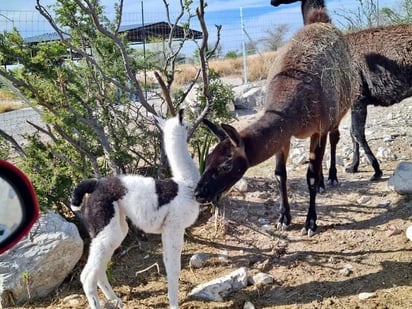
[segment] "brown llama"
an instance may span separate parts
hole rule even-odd
[[[287,176],[286,167],[291,137],[304,138],[310,137],[310,147],[309,166],[306,174],[310,198],[306,221],[302,232],[311,236],[317,230],[316,222],[317,218],[315,204],[318,187],[323,182],[321,172],[323,156],[328,133],[330,133],[331,147],[335,147],[338,140],[338,127],[342,118],[350,108],[352,102],[357,95],[358,76],[355,71],[349,47],[341,32],[331,24],[317,22],[305,26],[293,36],[289,42],[279,50],[268,79],[264,113],[258,120],[239,132],[233,127],[225,123],[219,127],[206,120],[205,123],[220,140],[212,152],[207,156],[205,171],[195,190],[196,199],[203,203],[211,201],[227,190],[241,178],[249,167],[254,166],[268,159],[275,154],[276,158],[275,174],[278,181],[281,200],[278,227],[282,229],[290,225],[291,218],[286,186]],[[325,10],[313,10],[314,15],[319,21],[329,17]]]
[[[351,112],[351,135],[353,143],[353,161],[346,169],[347,172],[354,173],[358,171],[359,161],[359,145],[363,148],[366,156],[374,169],[374,174],[370,180],[379,180],[383,174],[378,161],[368,145],[365,135],[365,129],[367,114],[367,105],[384,106],[390,106],[412,95],[412,24],[407,24],[384,26],[352,32],[345,35],[354,56],[354,60],[360,77],[360,90],[359,95],[354,101]],[[324,0],[270,0],[273,6],[301,1],[302,15],[305,25],[308,21],[308,13],[311,8],[325,8]],[[329,177],[333,180],[333,171],[334,167],[332,165]]]

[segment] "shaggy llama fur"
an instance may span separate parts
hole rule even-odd
[[[381,178],[382,174],[379,163],[369,146],[366,139],[365,132],[368,105],[385,106],[390,106],[412,95],[412,24],[407,24],[376,27],[352,32],[345,35],[354,56],[354,60],[360,79],[360,88],[359,95],[354,101],[351,112],[351,135],[353,143],[353,160],[345,171],[353,173],[358,171],[360,156],[359,148],[362,147],[368,159],[374,170],[371,180],[377,180]],[[325,9],[325,4],[323,0],[271,0],[271,4],[275,6],[301,1],[302,16],[306,25],[309,19],[309,11],[314,8]],[[338,180],[331,179],[332,183]]]
[[[338,127],[342,118],[349,109],[356,96],[359,83],[348,44],[339,30],[330,23],[317,22],[305,26],[293,36],[289,42],[279,51],[268,79],[264,114],[258,120],[239,132],[233,126],[222,124],[220,128],[207,121],[208,126],[221,140],[207,157],[205,171],[195,191],[195,196],[200,203],[212,200],[224,192],[240,179],[249,167],[256,165],[276,155],[276,163],[275,174],[279,183],[281,202],[280,209],[279,228],[286,228],[291,223],[291,217],[286,184],[287,179],[286,164],[289,152],[291,137],[304,138],[310,137],[310,146],[309,165],[306,177],[310,196],[308,212],[302,232],[310,236],[316,231],[316,195],[319,187],[323,187],[322,164],[327,136],[330,132],[331,148],[335,150],[339,137]],[[314,10],[310,20],[324,21],[330,19],[324,10]]]

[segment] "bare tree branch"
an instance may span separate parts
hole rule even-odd
[[[155,77],[157,80],[161,88],[165,98],[165,100],[167,104],[170,115],[173,117],[176,115],[176,112],[173,105],[172,100],[170,96],[170,92],[159,73],[158,72],[154,72]]]
[[[204,0],[200,0],[200,4],[196,11],[198,19],[200,23],[203,35],[202,41],[199,50],[199,55],[201,66],[201,73],[203,84],[203,94],[206,99],[206,103],[205,107],[193,124],[188,133],[188,139],[190,139],[197,128],[200,124],[202,120],[211,110],[213,106],[213,98],[209,90],[209,81],[207,59],[207,54],[206,56],[207,48],[207,44],[209,35],[204,16],[204,9],[205,5]]]
[[[21,157],[26,158],[27,158],[27,156],[23,149],[12,136],[8,134],[4,131],[0,129],[0,136],[1,136],[6,140],[8,141]]]

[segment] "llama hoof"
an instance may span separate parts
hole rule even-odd
[[[337,179],[329,179],[328,181],[328,185],[331,186],[337,186],[339,183]]]
[[[315,233],[316,232],[311,229],[310,228],[307,232],[308,237],[312,237]]]
[[[306,229],[305,227],[301,229],[301,235],[303,236],[307,235],[309,237],[313,237],[311,236],[315,235],[316,232],[311,229]]]
[[[348,173],[356,173],[358,172],[358,168],[356,168],[352,166],[349,166],[344,170]]]
[[[123,304],[120,298],[116,299],[112,299],[107,301],[102,307],[103,308],[110,309],[114,309],[123,308]]]
[[[288,230],[288,225],[284,223],[278,222],[276,228],[278,229],[276,230],[284,231]]]
[[[303,236],[307,234],[307,230],[304,226],[301,230],[301,235]]]
[[[378,173],[375,173],[370,179],[370,181],[377,181],[381,179],[383,174],[382,172]]]

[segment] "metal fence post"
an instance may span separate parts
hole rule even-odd
[[[241,6],[240,8],[240,18],[241,22],[242,42],[242,49],[243,67],[243,80],[244,84],[247,84],[248,83],[247,74],[247,60],[246,49],[245,34],[245,30],[243,16],[243,10]]]

